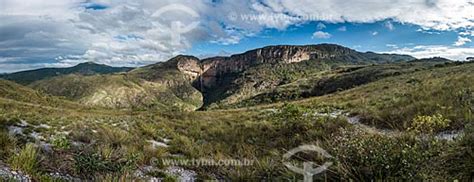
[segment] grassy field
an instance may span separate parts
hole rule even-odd
[[[147,174],[174,182],[178,177],[166,172],[168,166],[163,163],[164,159],[252,160],[252,166],[181,166],[196,173],[199,180],[218,179],[248,181],[290,181],[302,179],[302,175],[294,173],[284,166],[282,156],[288,151],[301,145],[308,144],[320,146],[333,156],[333,165],[322,174],[315,176],[316,180],[433,180],[437,181],[454,180],[468,181],[474,177],[474,127],[473,123],[474,99],[474,63],[459,64],[430,65],[422,68],[413,66],[371,66],[327,75],[327,79],[341,84],[342,89],[304,98],[279,100],[272,104],[224,110],[215,110],[188,112],[184,111],[150,111],[109,109],[74,106],[74,103],[38,93],[18,85],[10,85],[17,95],[4,91],[0,100],[0,159],[13,168],[23,171],[39,181],[55,181],[50,172],[58,172],[79,178],[100,181],[133,179],[135,170],[151,165],[158,170]],[[363,83],[346,86],[350,76],[377,72],[377,79],[371,79]],[[313,153],[303,153],[290,161],[301,164],[303,160],[322,164],[326,160]],[[447,140],[436,137],[443,131],[463,131],[455,140]],[[359,117],[362,124],[355,125],[348,122],[348,117]],[[68,104],[48,104],[50,100],[57,100]],[[299,81],[295,79],[290,84]]]

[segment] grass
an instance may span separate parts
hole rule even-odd
[[[385,78],[378,81],[369,83],[352,89],[339,92],[333,94],[296,101],[297,104],[309,107],[316,108],[327,107],[342,108],[362,117],[364,122],[373,125],[384,128],[392,128],[400,130],[405,130],[409,128],[416,117],[426,116],[441,115],[445,118],[452,121],[449,126],[443,129],[460,129],[466,124],[473,122],[473,95],[474,88],[472,84],[474,80],[472,73],[474,68],[474,64],[470,63],[460,65],[451,65],[444,67],[438,67],[407,74]]]
[[[293,148],[303,144],[312,144],[320,146],[334,156],[334,165],[317,180],[423,180],[448,181],[473,179],[472,147],[474,133],[472,117],[473,101],[473,64],[432,67],[377,79],[365,84],[330,94],[291,102],[233,110],[216,110],[193,112],[178,110],[173,112],[165,111],[122,110],[98,108],[65,108],[45,107],[0,99],[0,131],[1,158],[8,161],[15,168],[30,173],[36,173],[39,179],[52,170],[86,179],[107,180],[129,180],[137,168],[150,165],[162,170],[166,167],[154,162],[163,159],[249,159],[255,161],[253,165],[244,167],[188,166],[184,168],[196,171],[200,180],[211,180],[216,179],[250,181],[298,180],[303,177],[288,170],[282,163],[282,155]],[[51,154],[37,149],[27,142],[34,142],[30,137],[22,140],[7,135],[7,127],[19,124],[21,119],[29,123],[28,130],[40,132],[53,146]],[[400,131],[400,135],[393,136],[364,131],[347,123],[345,117],[332,117],[318,116],[313,113],[330,113],[335,110],[343,110],[362,117],[364,123],[379,127],[390,128]],[[463,129],[464,136],[451,142],[439,140],[433,137],[438,131]],[[148,140],[166,142],[169,147],[153,148]],[[316,155],[306,154],[300,157],[319,163],[323,161]],[[52,126],[47,129],[34,128],[42,124]],[[168,180],[175,178],[160,174]],[[344,74],[359,70],[347,70]],[[409,128],[423,132],[411,132]],[[61,131],[69,134],[57,135]],[[17,155],[12,151],[21,151]],[[294,162],[303,162],[294,158]]]
[[[6,133],[2,131],[0,133],[0,159],[3,160],[7,159],[8,156],[12,155],[16,146],[16,140],[12,137],[10,136]]]
[[[18,153],[11,156],[9,160],[9,163],[13,169],[18,170],[20,170],[27,173],[28,174],[33,175],[37,174],[39,165],[39,159],[38,152],[34,145],[30,143],[24,146]]]
[[[368,133],[361,131],[345,131],[337,135],[330,141],[331,151],[335,156],[337,160],[336,169],[336,174],[343,174],[345,175],[335,177],[341,179],[352,179],[364,181],[371,180],[422,180],[432,176],[431,172],[442,172],[442,166],[432,166],[434,159],[439,158],[447,144],[434,139],[420,140],[410,134],[394,137],[389,137]],[[438,175],[435,179],[442,177]]]

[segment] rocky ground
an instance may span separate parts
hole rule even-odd
[[[10,168],[5,164],[1,162],[0,163],[0,180],[12,181],[10,180],[16,181],[27,182],[32,181],[30,177],[28,175],[21,173],[23,172],[13,170]]]

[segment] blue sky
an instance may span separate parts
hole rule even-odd
[[[473,38],[474,32],[474,0],[286,0],[85,0],[0,0],[0,73],[48,67],[67,67],[88,61],[117,66],[142,66],[164,61],[180,54],[188,54],[203,57],[232,54],[270,45],[279,45],[283,44],[298,45],[326,43],[334,43],[361,51],[407,54],[420,58],[440,56],[455,60],[463,60],[469,56],[474,56]]]
[[[268,29],[255,36],[243,39],[238,44],[224,45],[204,41],[196,44],[189,50],[185,53],[193,55],[208,55],[219,54],[220,52],[227,53],[239,53],[251,49],[262,47],[269,45],[278,45],[282,44],[295,45],[315,44],[326,43],[333,43],[343,45],[347,47],[361,51],[388,52],[392,51],[398,48],[413,47],[416,45],[439,45],[452,46],[458,39],[458,32],[454,31],[441,31],[431,30],[422,31],[420,26],[409,24],[402,24],[388,20],[371,23],[340,23],[312,22],[301,25],[291,26],[284,30]],[[313,34],[318,31],[325,32],[331,35],[329,38],[321,38],[313,37]],[[468,42],[463,45],[457,47],[473,47],[473,42]],[[392,26],[389,28],[386,23],[391,21]],[[325,28],[318,28],[322,23]]]

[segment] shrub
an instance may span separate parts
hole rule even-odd
[[[15,145],[15,141],[7,134],[3,132],[0,132],[0,159],[5,159],[12,154],[13,149],[14,151]]]
[[[90,177],[99,174],[117,173],[121,173],[133,168],[136,166],[137,159],[137,155],[132,155],[126,156],[118,150],[110,149],[112,150],[106,149],[110,152],[100,151],[102,152],[85,152],[79,153],[74,155],[74,163],[75,171],[77,174]]]
[[[413,119],[411,126],[408,131],[413,131],[417,133],[432,133],[434,132],[445,128],[448,127],[451,122],[450,120],[445,118],[440,114],[435,114],[437,115],[429,116],[418,116]]]
[[[456,143],[455,147],[446,148],[446,152],[441,161],[443,161],[441,165],[448,173],[448,174],[456,179],[460,179],[460,181],[472,181],[474,178],[474,135],[474,125],[468,125],[465,129],[464,135],[462,137],[460,141]]]
[[[62,149],[69,149],[71,147],[71,143],[70,142],[66,137],[67,136],[61,135],[59,135],[54,137],[51,143],[55,148]]]
[[[282,107],[280,112],[276,114],[276,117],[281,120],[298,120],[298,119],[303,117],[304,115],[308,113],[308,110],[305,108],[292,104],[284,103],[286,104]]]
[[[33,144],[29,143],[17,154],[12,156],[9,160],[9,162],[12,168],[16,170],[20,170],[28,174],[36,174],[38,167],[38,163],[39,165],[37,150]]]
[[[387,136],[367,133],[360,131],[345,131],[340,135],[335,136],[332,140],[330,154],[337,158],[336,168],[338,177],[353,179],[357,181],[388,180],[409,180],[424,179],[428,177],[424,174],[426,171],[431,172],[430,165],[433,162],[432,159],[439,155],[444,146],[435,140],[419,140],[414,137],[409,135],[403,136]]]
[[[95,173],[109,171],[116,171],[118,170],[107,161],[103,160],[103,159],[99,154],[95,153],[81,153],[74,156],[75,164],[75,169],[78,174],[87,175],[94,175]]]
[[[98,132],[99,136],[103,143],[110,144],[114,148],[118,148],[123,145],[131,144],[132,140],[133,142],[134,136],[130,133],[126,131],[119,128],[106,127],[102,127]]]

